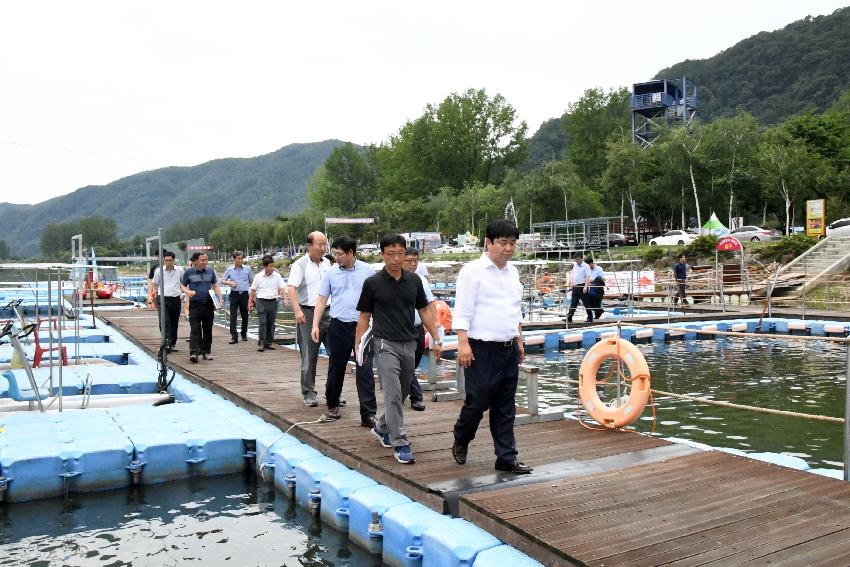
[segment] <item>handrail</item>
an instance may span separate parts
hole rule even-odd
[[[780,267],[777,273],[778,274],[785,272],[798,263],[828,243],[832,243],[836,237],[828,236],[821,240],[814,246],[805,251],[804,253],[790,261],[790,262]]]

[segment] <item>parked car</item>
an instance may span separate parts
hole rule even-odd
[[[637,245],[637,241],[633,236],[620,233],[609,233],[607,237],[608,246],[611,247],[626,246]]]
[[[450,244],[442,244],[442,245],[435,247],[432,251],[433,254],[450,254],[459,253],[460,251],[459,247],[448,245]]]
[[[650,245],[653,246],[659,245],[663,246],[684,245],[689,244],[697,237],[683,230],[670,230],[663,235],[650,240]]]
[[[777,240],[782,237],[778,231],[769,230],[753,225],[745,225],[731,231],[730,235],[741,241],[752,241],[752,242]]]
[[[835,221],[828,225],[826,229],[826,236],[843,235],[850,235],[850,218],[843,218]]]
[[[357,246],[357,253],[365,257],[372,256],[376,256],[380,255],[380,247],[376,244],[369,243],[363,244]]]

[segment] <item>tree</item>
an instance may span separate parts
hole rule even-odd
[[[320,210],[332,210],[350,214],[360,211],[377,198],[378,180],[377,168],[373,158],[374,149],[356,147],[349,142],[334,149],[326,161],[321,172],[314,175],[308,195],[308,199],[313,207]]]
[[[517,113],[501,94],[490,98],[483,89],[478,90],[470,89],[461,94],[453,93],[436,106],[428,104],[422,116],[404,125],[396,136],[391,137],[389,144],[380,148],[378,159],[381,174],[380,191],[383,199],[405,199],[435,195],[443,187],[451,187],[456,194],[475,183],[499,185],[509,169],[520,165],[525,158],[527,124],[523,121],[517,123]]]
[[[747,112],[733,117],[721,118],[707,125],[705,129],[705,142],[703,154],[707,157],[711,168],[716,173],[718,183],[725,184],[728,188],[728,226],[732,227],[733,217],[738,217],[733,212],[735,201],[735,194],[739,181],[746,181],[752,174],[760,140],[759,127],[756,118]]]
[[[582,182],[589,187],[597,186],[606,167],[606,144],[613,139],[620,139],[630,132],[630,92],[624,87],[606,93],[599,87],[586,90],[581,99],[569,107],[563,123],[569,137],[569,145],[566,154]]]
[[[6,259],[10,258],[10,254],[9,247],[6,242],[5,240],[0,240],[0,259]]]
[[[813,187],[823,165],[813,153],[799,140],[790,136],[788,132],[778,127],[769,131],[759,153],[759,161],[764,174],[764,186],[766,194],[778,193],[784,202],[785,214],[785,235],[790,234],[793,219],[792,208],[797,200]]]
[[[43,229],[40,241],[40,247],[44,255],[50,257],[65,256],[65,252],[70,252],[70,238],[76,234],[82,234],[84,246],[89,247],[99,246],[108,249],[114,249],[118,247],[119,243],[117,236],[117,224],[115,220],[98,215],[94,215],[75,222],[49,224]]]

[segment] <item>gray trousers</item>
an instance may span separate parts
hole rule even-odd
[[[277,300],[270,300],[257,298],[256,303],[256,308],[259,321],[259,336],[258,345],[262,346],[271,345],[274,338],[274,333],[277,311]]]
[[[414,364],[416,345],[416,341],[395,341],[379,338],[373,338],[373,350],[375,357],[375,366],[382,385],[384,400],[384,413],[377,422],[376,429],[383,434],[388,434],[392,445],[396,447],[409,445],[404,428],[403,407],[404,402],[408,395],[410,383],[414,376],[415,368]]]
[[[312,340],[311,333],[315,309],[311,306],[300,305],[305,318],[305,323],[297,325],[296,333],[297,342],[301,356],[301,365],[300,370],[302,395],[305,400],[316,399],[315,381],[316,369],[320,343],[325,345],[325,349],[329,354],[329,348],[326,342],[325,337],[330,320],[329,309],[325,309],[319,325],[320,334],[318,343]]]

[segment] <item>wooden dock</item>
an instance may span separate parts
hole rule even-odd
[[[532,475],[515,476],[495,471],[493,450],[486,417],[470,449],[466,466],[457,465],[451,457],[452,429],[462,402],[430,402],[425,412],[405,411],[406,428],[417,460],[414,465],[402,465],[361,426],[353,377],[349,375],[342,394],[349,400],[338,422],[297,425],[290,433],[325,454],[438,511],[462,516],[547,565],[733,565],[744,564],[835,565],[850,564],[850,487],[846,483],[716,451],[709,452],[630,432],[588,430],[572,419],[517,425],[516,433],[520,459],[536,468]],[[298,353],[285,348],[258,353],[254,340],[229,346],[227,329],[214,328],[213,360],[190,364],[187,345],[188,323],[182,321],[177,352],[168,359],[180,373],[281,428],[318,419],[326,408],[306,408],[301,401]],[[159,335],[154,310],[124,310],[100,314],[105,320],[152,354],[158,349]],[[321,359],[316,376],[320,398],[328,365]]]

